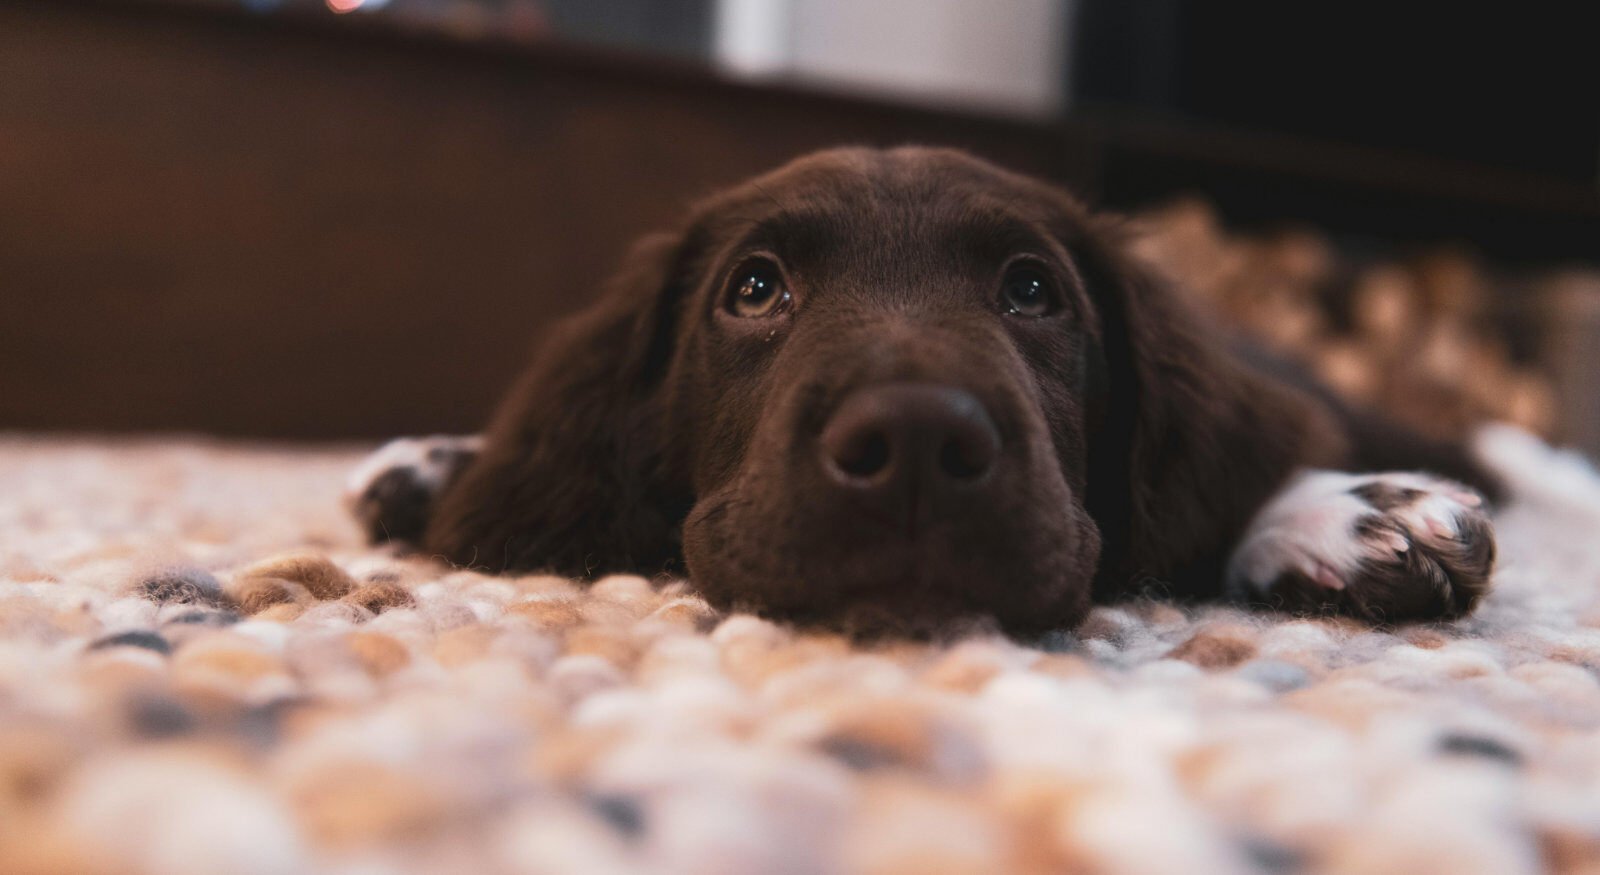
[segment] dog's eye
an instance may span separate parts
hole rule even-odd
[[[775,315],[784,311],[791,305],[792,298],[778,266],[770,260],[758,258],[746,262],[733,274],[726,307],[730,313],[743,318],[760,318]]]
[[[1055,311],[1057,304],[1056,296],[1052,283],[1044,271],[1034,265],[1022,264],[1008,269],[1002,282],[1001,293],[1001,305],[1006,314],[1033,318],[1045,316]]]

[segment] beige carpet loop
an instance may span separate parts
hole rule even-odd
[[[491,577],[361,546],[335,495],[358,451],[257,448],[183,440],[126,443],[0,438],[0,873],[605,873],[1378,872],[1435,873],[1600,872],[1600,481],[1582,464],[1502,431],[1490,440],[1521,496],[1499,519],[1503,558],[1497,588],[1477,615],[1459,624],[1395,628],[1146,602],[1097,609],[1083,629],[1029,646],[987,635],[941,644],[861,644],[713,611],[683,584],[612,576],[586,589],[551,576]]]

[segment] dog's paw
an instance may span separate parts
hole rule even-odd
[[[1468,613],[1488,590],[1496,552],[1494,533],[1482,497],[1464,485],[1426,475],[1409,473],[1353,474],[1310,470],[1299,475],[1256,515],[1229,564],[1226,583],[1231,597],[1293,611],[1334,611],[1378,622],[1456,618]]]
[[[482,443],[479,436],[433,436],[422,438],[404,438],[390,441],[364,460],[348,477],[343,496],[345,504],[373,543],[392,541],[414,543],[420,539],[427,525],[435,498],[460,470],[477,455]]]

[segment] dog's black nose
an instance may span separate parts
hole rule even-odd
[[[970,392],[948,386],[922,383],[890,383],[862,388],[849,395],[833,414],[821,433],[822,464],[831,480],[862,499],[871,500],[898,519],[907,512],[913,521],[925,511],[926,503],[954,495],[982,483],[998,459],[1001,442],[996,426],[982,403]]]

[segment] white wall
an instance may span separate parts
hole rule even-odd
[[[1064,53],[1071,0],[718,0],[716,55],[723,67],[736,75],[789,79],[927,103],[964,106],[1008,114],[1043,115],[1059,109],[1065,96]]]

